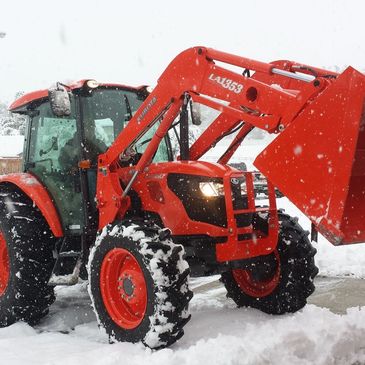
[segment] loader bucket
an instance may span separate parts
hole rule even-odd
[[[309,218],[320,232],[334,245],[365,242],[365,113],[364,109],[365,91],[365,76],[354,69],[349,67],[292,121],[290,125],[257,157],[254,163],[257,168]]]

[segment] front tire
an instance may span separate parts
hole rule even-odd
[[[107,226],[97,238],[95,247],[91,251],[89,261],[89,292],[100,324],[111,338],[118,341],[137,342],[141,341],[150,348],[157,349],[171,345],[183,335],[183,327],[189,320],[188,304],[193,294],[188,288],[189,267],[183,256],[184,251],[182,245],[175,245],[171,240],[159,236],[159,230],[157,226],[150,227],[128,222]]]
[[[314,257],[316,250],[311,244],[306,234],[296,220],[279,211],[279,220],[280,228],[277,248],[272,254],[267,256],[266,262],[254,264],[251,269],[236,269],[223,273],[221,279],[227,290],[227,296],[232,298],[239,307],[245,306],[255,308],[269,314],[280,314],[296,312],[305,306],[308,297],[313,293],[315,288],[313,281],[318,272],[318,268],[315,266]]]

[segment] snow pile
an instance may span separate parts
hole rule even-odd
[[[90,302],[84,283],[75,287],[57,289],[57,302],[51,308],[51,313],[41,324],[33,328],[23,323],[18,323],[6,328],[0,329],[0,350],[2,363],[9,365],[44,365],[48,364],[61,365],[105,365],[136,364],[165,365],[169,364],[190,365],[266,364],[321,365],[365,363],[365,349],[363,345],[363,339],[365,335],[365,309],[352,308],[348,310],[346,315],[333,314],[328,310],[309,305],[300,312],[283,316],[269,316],[253,309],[235,308],[233,302],[225,298],[225,291],[222,285],[211,290],[206,279],[195,279],[196,294],[191,303],[193,318],[185,328],[185,336],[170,348],[152,352],[141,344],[119,343],[109,345],[107,336],[99,331],[95,317],[90,308]]]
[[[310,305],[301,312],[283,317],[272,317],[249,309],[245,310],[227,309],[220,311],[211,311],[210,318],[214,318],[209,327],[209,331],[204,332],[204,339],[197,339],[196,345],[178,350],[172,359],[177,360],[181,354],[187,361],[180,363],[193,364],[205,363],[216,364],[336,364],[346,364],[365,360],[365,353],[361,338],[365,332],[365,310],[350,309],[346,316],[335,315],[329,311]],[[192,323],[198,331],[198,323],[208,319],[203,312],[203,319],[195,318]],[[219,333],[215,332],[214,328],[219,328]]]
[[[365,278],[365,244],[354,245],[334,247],[321,236],[316,247],[318,251],[316,257],[315,255],[316,264],[320,269],[320,275],[329,276],[350,276],[358,278]]]

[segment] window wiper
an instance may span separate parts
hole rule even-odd
[[[129,121],[133,116],[130,103],[128,98],[126,94],[123,94],[125,103],[126,104],[127,114],[127,119],[126,117],[125,121]]]
[[[153,138],[148,138],[150,139],[147,139],[135,145],[136,148],[140,147],[146,144],[147,143],[149,143],[152,139]]]

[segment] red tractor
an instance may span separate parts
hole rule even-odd
[[[25,95],[11,105],[10,111],[28,116],[29,120],[24,152],[24,172],[0,177],[0,326],[7,326],[19,320],[35,323],[43,317],[54,300],[53,285],[74,284],[80,278],[89,279],[89,291],[98,320],[110,337],[119,341],[141,342],[154,349],[169,346],[183,335],[183,328],[190,318],[188,307],[192,294],[188,284],[189,277],[220,274],[228,295],[240,306],[250,306],[271,314],[294,312],[302,308],[314,290],[313,279],[318,271],[314,263],[315,250],[297,220],[276,209],[275,188],[286,195],[312,222],[312,237],[319,231],[333,244],[346,244],[365,241],[365,183],[365,119],[364,114],[365,76],[350,67],[340,74],[289,61],[264,63],[202,47],[187,49],[176,57],[161,76],[155,89],[150,94],[146,87],[133,88],[115,84],[99,84],[91,79]],[[279,136],[256,158],[255,164],[267,179],[268,204],[263,207],[256,198],[255,173],[240,170],[227,163],[249,132],[256,127]],[[189,144],[189,121],[196,122],[193,103],[200,103],[221,112],[195,142]],[[201,161],[201,157],[223,138],[235,132],[234,139],[216,163]],[[180,154],[174,159],[169,134],[176,131]],[[241,73],[224,68],[225,63],[242,69]]]

